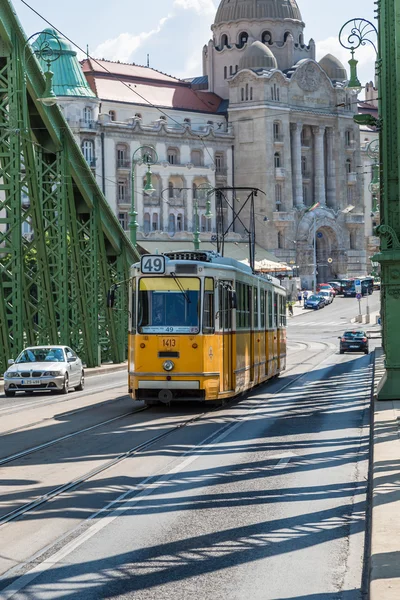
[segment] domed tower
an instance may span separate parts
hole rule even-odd
[[[221,0],[212,28],[213,38],[203,50],[203,70],[209,81],[209,90],[218,94],[224,98],[228,98],[229,92],[228,79],[240,70],[241,60],[247,48],[256,41],[266,46],[276,59],[276,68],[283,71],[291,67],[300,60],[306,58],[315,59],[315,46],[312,39],[308,46],[304,44],[303,34],[305,25],[298,7],[296,0]]]

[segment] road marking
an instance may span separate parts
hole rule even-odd
[[[280,459],[279,462],[275,465],[274,469],[281,469],[285,467],[290,461],[290,460],[294,455],[290,455]]]

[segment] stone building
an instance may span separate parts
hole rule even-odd
[[[260,191],[256,197],[255,222],[258,260],[272,255],[299,268],[304,285],[311,285],[314,271],[313,250],[315,236],[319,280],[365,274],[366,268],[363,196],[363,181],[356,171],[361,162],[359,128],[353,122],[358,100],[346,89],[347,71],[335,57],[328,55],[316,63],[314,41],[305,42],[303,21],[296,0],[221,0],[212,27],[213,37],[203,49],[203,74],[186,82],[147,67],[87,59],[80,64],[88,85],[81,97],[73,85],[71,94],[63,87],[60,103],[79,144],[109,202],[126,231],[130,220],[132,156],[139,146],[154,146],[159,157],[152,169],[156,193],[149,197],[142,193],[146,167],[139,158],[135,163],[135,202],[139,226],[138,239],[149,250],[164,250],[179,241],[191,247],[197,212],[203,248],[215,247],[216,209],[213,195],[212,220],[206,219],[206,198],[203,187],[257,187]],[[246,205],[229,233],[228,253],[246,245],[250,216]],[[238,210],[243,204],[245,193],[228,193],[223,209],[225,229],[232,220],[232,207]],[[72,60],[70,47],[65,49],[65,59]],[[318,208],[308,211],[317,202]]]

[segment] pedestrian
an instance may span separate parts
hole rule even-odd
[[[301,305],[302,299],[302,295],[300,289],[298,292],[298,301],[299,305]]]
[[[308,297],[308,292],[306,289],[303,293],[303,294],[304,306]]]
[[[289,302],[288,306],[289,314],[289,315],[293,317],[293,306],[292,302]]]

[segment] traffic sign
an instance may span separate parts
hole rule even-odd
[[[359,300],[361,300],[362,296],[361,293],[357,293],[356,295],[356,299]]]
[[[356,294],[361,294],[361,281],[360,279],[356,279],[354,283],[355,283],[355,290]]]
[[[322,238],[323,237],[323,233],[322,232],[318,232],[317,235],[318,238]]]

